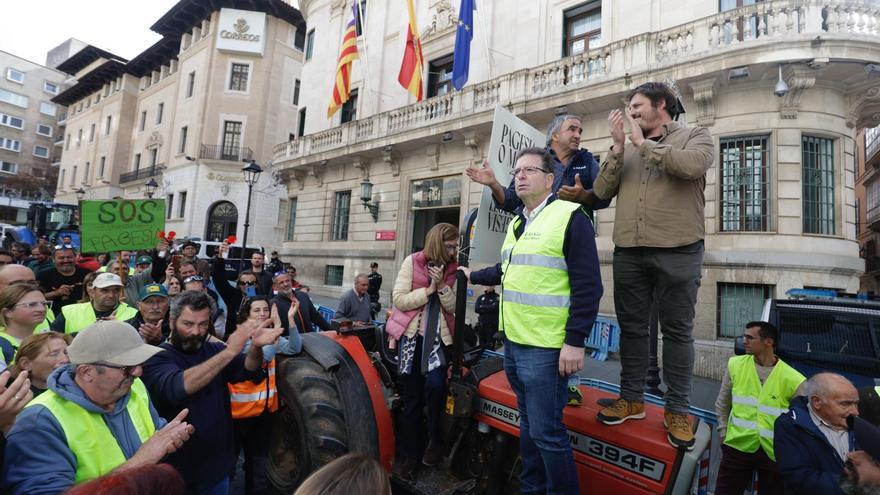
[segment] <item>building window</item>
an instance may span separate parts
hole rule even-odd
[[[139,126],[139,131],[144,131],[147,117],[147,111],[145,110],[141,112]]]
[[[367,0],[360,0],[356,18],[356,36],[363,36],[363,21],[367,6]]]
[[[27,108],[29,100],[27,96],[21,95],[4,89],[0,89],[0,102],[4,102],[10,104],[24,108]]]
[[[720,145],[721,155],[720,187],[721,191],[721,231],[767,231],[769,214],[769,157],[767,136],[748,136],[725,139],[721,139]]]
[[[105,171],[106,157],[102,156],[100,159],[99,165],[98,178],[103,178]]]
[[[183,126],[180,131],[180,135],[178,153],[181,154],[185,153],[188,130],[188,126]]]
[[[294,241],[294,235],[296,219],[297,201],[298,201],[296,197],[289,199],[289,212],[286,233],[286,241]]]
[[[48,158],[49,156],[49,150],[47,147],[39,146],[38,145],[33,147],[33,155],[39,157],[44,158]]]
[[[326,265],[325,272],[325,285],[336,286],[342,286],[343,282],[343,277],[344,267],[341,265]]]
[[[90,127],[89,138],[89,142],[94,142],[96,131],[96,124],[92,123]],[[78,146],[81,139],[81,135],[82,131],[80,128],[78,142]]]
[[[0,164],[0,171],[10,174],[17,174],[18,168],[18,164],[9,162],[3,161]]]
[[[601,1],[596,0],[588,2],[564,12],[564,45],[563,56],[577,55],[597,46],[601,43]]]
[[[238,160],[241,143],[242,123],[235,121],[224,121],[224,128],[221,155],[222,159],[227,160]]]
[[[69,185],[72,187],[75,185],[77,173],[78,166],[74,165],[72,169],[72,172]]]
[[[64,180],[65,180],[66,170],[62,169],[60,172],[58,183],[58,189],[59,189],[63,188]]]
[[[810,136],[802,136],[803,191],[802,195],[803,207],[803,233],[835,235],[835,229],[834,186],[833,139]]]
[[[870,182],[865,184],[865,198],[866,202],[865,207],[865,218],[869,224],[877,217],[880,216],[880,178],[875,178]]]
[[[21,148],[21,141],[12,139],[10,138],[6,138],[0,137],[0,149],[8,150],[9,151],[20,152]]]
[[[159,148],[155,147],[149,150],[150,154],[150,167],[153,168],[157,165],[158,161],[158,149]]]
[[[84,171],[83,184],[87,183],[89,179],[90,169],[90,162],[86,162]]]
[[[347,240],[349,225],[349,217],[351,197],[351,191],[339,191],[335,193],[335,201],[333,213],[333,218],[331,234],[331,240]]]
[[[72,140],[71,135],[70,133],[67,133],[65,144],[65,151],[69,151],[70,148],[71,138]]]
[[[23,130],[24,128],[24,120],[20,118],[5,114],[0,114],[0,125],[11,127],[16,129]]]
[[[111,131],[112,123],[112,116],[107,116],[105,122],[105,135],[109,135]]]
[[[341,109],[341,123],[345,123],[350,122],[356,120],[357,105],[358,93],[358,89],[351,89],[350,95],[348,100],[344,103]]]
[[[135,172],[139,171],[140,167],[141,157],[141,155],[142,154],[138,153],[134,155],[134,159],[133,170]]]
[[[308,31],[306,38],[306,42],[305,59],[307,61],[312,59],[315,39],[315,31],[316,30],[312,29]]]
[[[305,43],[305,33],[301,30],[297,29],[294,34],[294,40],[293,45],[296,49],[300,51],[304,51]]]
[[[37,134],[48,137],[52,137],[53,133],[53,129],[51,126],[43,124],[38,124],[37,127]]]
[[[171,219],[172,217],[173,208],[174,200],[174,194],[172,193],[173,194],[168,194],[166,197],[166,219]]]
[[[300,90],[301,83],[299,79],[295,79],[294,83],[292,101],[293,105],[298,105],[299,102]]]
[[[187,191],[183,191],[178,193],[179,202],[178,209],[178,217],[182,219],[185,215],[186,209]]]
[[[164,110],[164,103],[159,103],[157,108],[156,125],[158,125],[162,123],[163,116]]]
[[[304,133],[306,118],[306,108],[301,108],[299,111],[298,121],[297,128],[297,136],[302,137]]]
[[[58,94],[58,85],[52,82],[48,81],[44,81],[44,91],[51,94],[56,95]]]
[[[247,91],[249,68],[248,64],[232,63],[231,68],[229,84],[229,90],[234,91],[239,91],[243,92]]]
[[[193,96],[194,87],[196,72],[194,71],[188,74],[185,97],[189,98]]]
[[[46,102],[40,102],[40,112],[43,114],[54,117],[56,115],[57,109],[56,105]]]
[[[734,338],[743,334],[747,322],[761,320],[764,302],[772,297],[774,287],[770,285],[729,283],[717,283],[717,314],[718,336],[724,338]]]
[[[11,81],[16,83],[23,84],[25,80],[25,73],[12,68],[8,68],[6,78]]]
[[[440,96],[451,92],[453,88],[452,83],[453,55],[448,55],[430,62],[429,62],[428,85],[428,97]]]
[[[82,129],[78,129],[77,135],[77,139],[76,146],[78,149],[81,145],[82,139]]]

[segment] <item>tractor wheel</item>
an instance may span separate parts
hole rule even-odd
[[[335,377],[305,353],[288,359],[281,365],[277,384],[280,394],[284,399],[284,405],[276,416],[271,438],[269,462],[267,472],[270,481],[279,492],[289,494],[297,487],[315,470],[349,452],[349,440],[345,421],[344,408]]]

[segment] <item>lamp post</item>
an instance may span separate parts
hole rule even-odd
[[[373,185],[368,179],[364,179],[361,185],[361,190],[360,199],[365,209],[369,210],[374,220],[374,222],[378,220],[378,202],[374,203],[371,202]]]
[[[249,213],[251,202],[253,187],[259,179],[262,169],[255,161],[251,160],[249,164],[241,170],[244,175],[244,179],[248,186],[248,193],[246,207],[246,213],[244,227],[243,240],[240,259],[239,271],[242,271],[243,267],[249,227]]]
[[[152,199],[155,193],[159,186],[153,177],[145,185],[145,194],[147,198]]]
[[[78,201],[82,201],[86,195],[86,191],[81,187],[75,191],[75,195],[76,195]]]

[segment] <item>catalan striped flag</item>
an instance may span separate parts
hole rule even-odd
[[[350,82],[352,62],[358,58],[356,25],[358,14],[357,0],[352,7],[353,16],[347,25],[343,37],[341,50],[338,58],[335,82],[327,112],[328,120],[350,98]]]
[[[407,4],[409,21],[407,33],[407,40],[403,58],[398,78],[399,83],[420,101],[423,99],[422,78],[422,73],[424,65],[419,37],[414,10],[413,0],[405,0]]]

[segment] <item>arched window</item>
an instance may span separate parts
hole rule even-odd
[[[219,242],[225,240],[228,236],[236,234],[238,217],[238,211],[233,203],[226,201],[222,201],[214,204],[209,211],[207,227],[205,236],[206,240]]]

